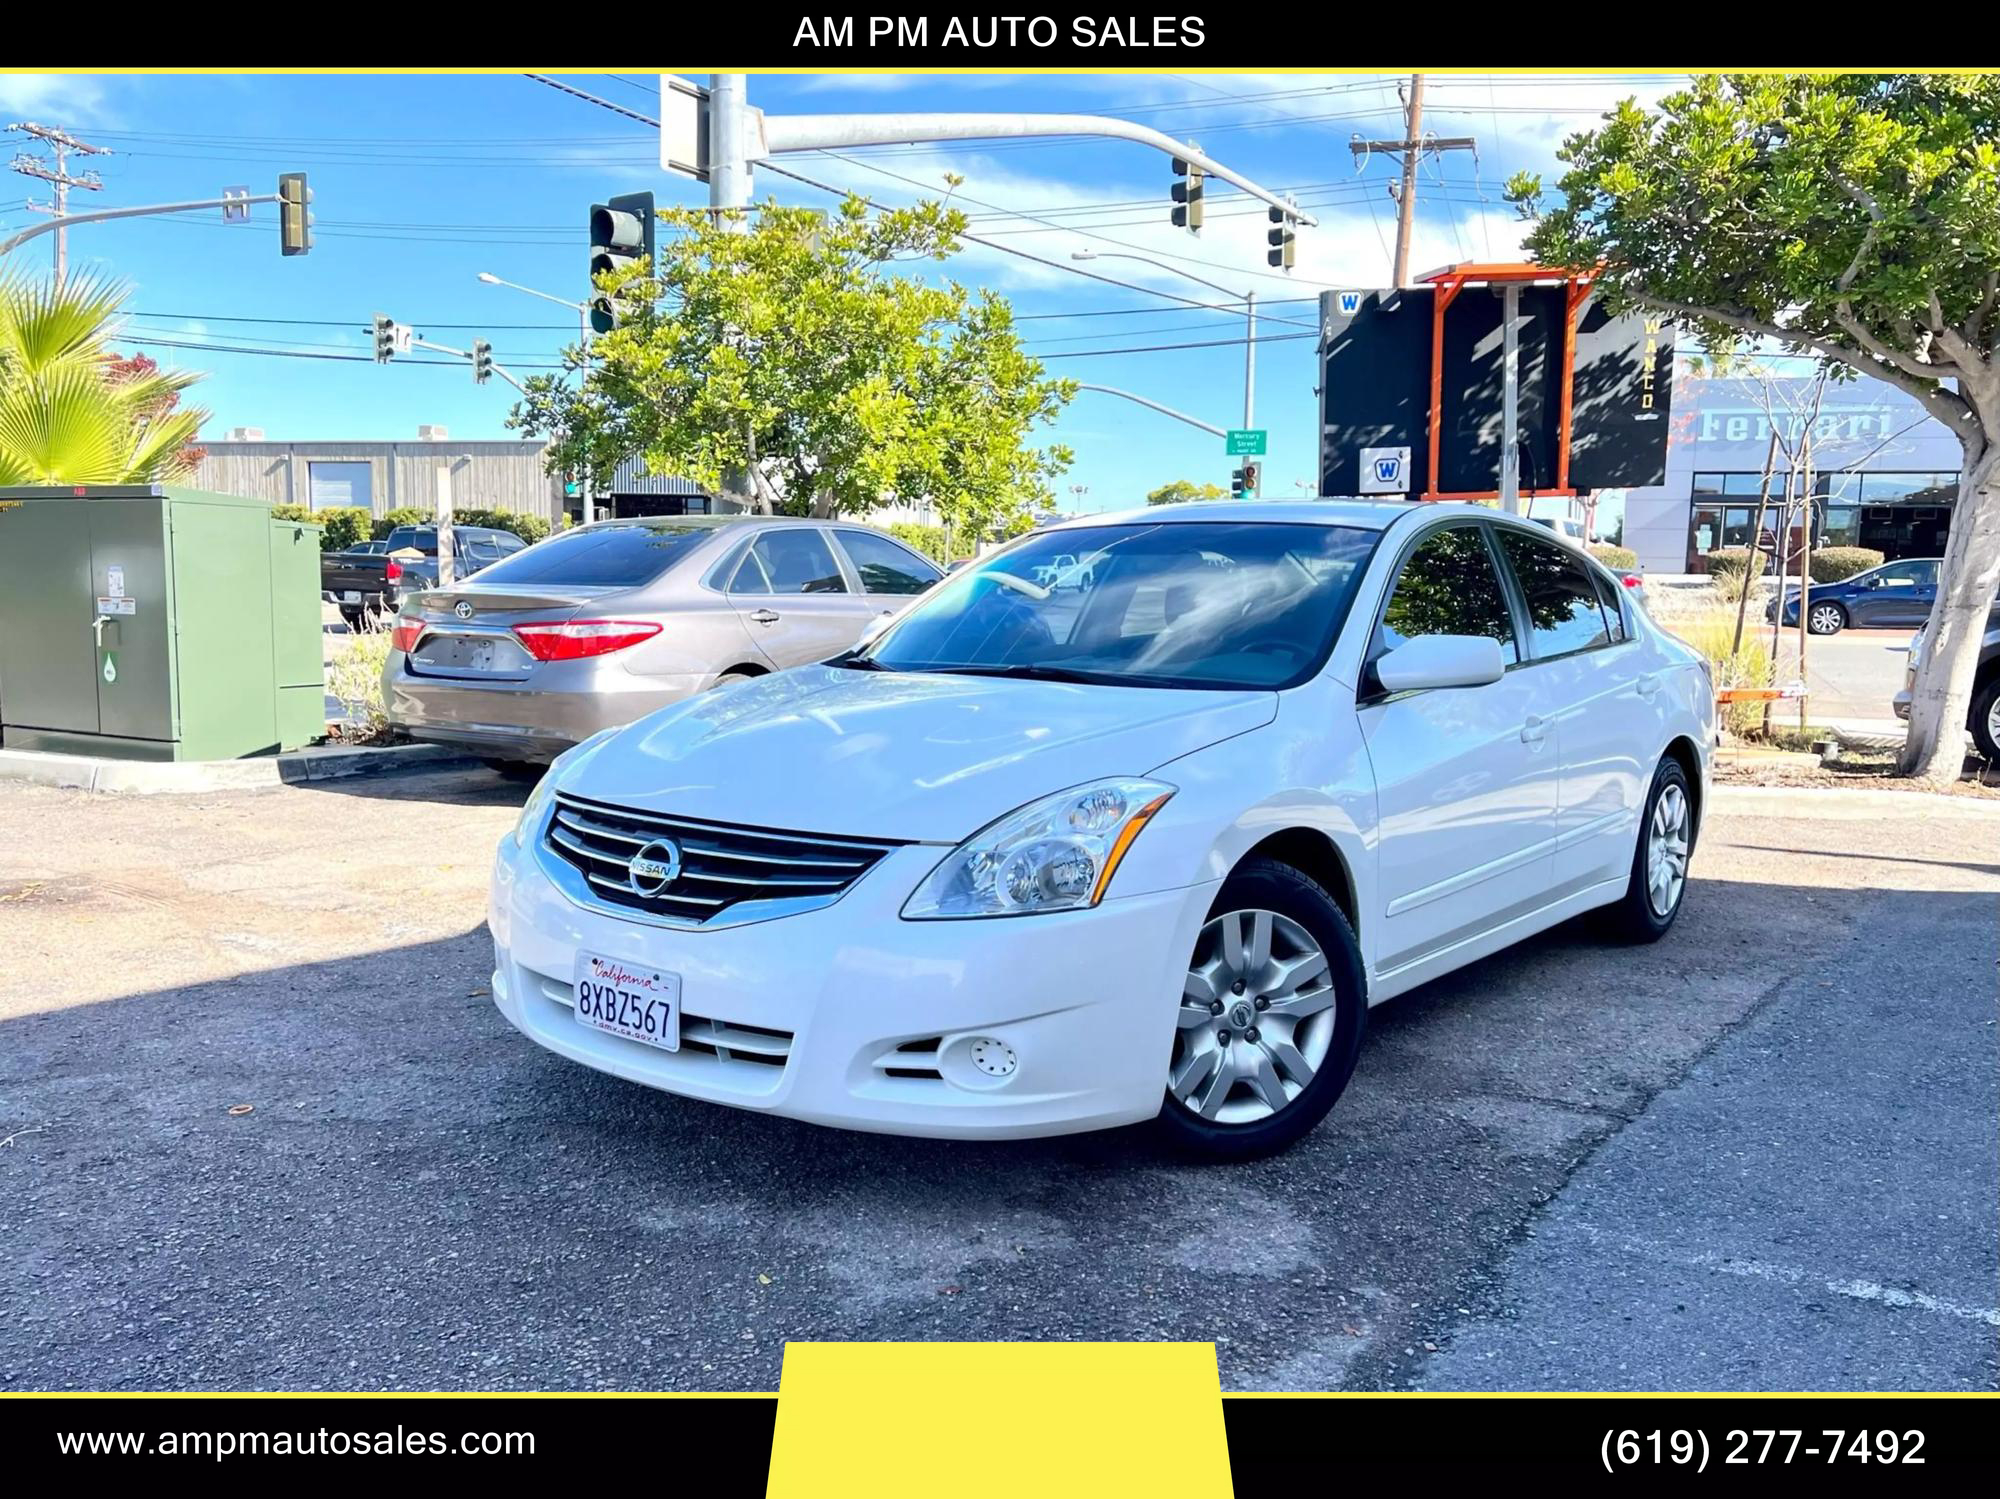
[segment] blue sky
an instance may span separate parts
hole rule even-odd
[[[456,438],[503,437],[510,391],[473,385],[467,367],[366,362],[368,318],[380,309],[455,347],[486,333],[500,362],[525,372],[551,363],[576,326],[563,308],[475,280],[481,270],[570,298],[584,295],[586,207],[608,193],[651,188],[662,201],[705,202],[706,188],[660,170],[655,131],[518,75],[301,76],[0,75],[0,124],[35,119],[114,150],[93,160],[105,190],[73,194],[72,209],[208,198],[235,184],[270,193],[280,170],[307,170],[315,193],[316,245],[309,257],[282,259],[271,206],[230,227],[215,213],[77,227],[70,235],[70,261],[131,282],[131,342],[172,366],[206,372],[196,398],[213,412],[206,434],[255,425],[273,439],[412,438],[419,423],[443,423]],[[1088,76],[753,75],[750,99],[772,114],[966,109],[1118,113],[1188,140],[1273,190],[1296,193],[1323,226],[1301,231],[1290,277],[1265,267],[1264,217],[1250,199],[1214,191],[1199,239],[1168,225],[1168,161],[1133,144],[1071,140],[887,148],[782,157],[782,165],[892,204],[943,194],[948,171],[977,232],[1068,267],[1073,250],[1149,255],[1223,285],[1257,291],[1265,334],[1305,335],[1258,346],[1257,424],[1271,431],[1264,493],[1281,497],[1314,476],[1313,301],[1326,286],[1380,286],[1388,276],[1396,210],[1386,193],[1395,165],[1379,155],[1357,173],[1349,138],[1399,133],[1398,78],[1330,73]],[[1207,312],[974,245],[947,270],[1012,297],[1029,347],[1056,373],[1132,390],[1225,427],[1242,418],[1242,346],[1103,353],[1242,337],[1241,312]],[[1436,74],[1427,79],[1426,128],[1479,139],[1479,151],[1441,154],[1423,164],[1413,267],[1515,255],[1519,230],[1499,186],[1519,168],[1553,169],[1558,142],[1626,93],[1655,98],[1669,81],[1653,76]],[[1221,441],[1112,397],[1082,393],[1050,432],[1078,454],[1057,490],[1061,509],[1122,507],[1172,478],[1228,483]],[[563,74],[564,81],[649,115],[656,114],[658,73]],[[1213,294],[1160,268],[1107,257],[1079,268],[1139,286],[1205,298]],[[0,236],[37,221],[23,206],[45,184],[0,175]],[[763,172],[758,194],[823,206],[827,195]],[[166,342],[365,357],[359,362],[175,347]],[[15,253],[35,269],[49,263],[46,238]]]

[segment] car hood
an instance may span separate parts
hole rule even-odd
[[[636,721],[588,754],[559,784],[565,792],[641,809],[737,824],[810,832],[955,844],[993,819],[1039,796],[1102,777],[1137,774],[1273,720],[1275,692],[1139,688],[813,666],[705,693]]]

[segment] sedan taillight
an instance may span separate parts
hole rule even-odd
[[[1643,578],[1635,573],[1626,573],[1621,576],[1621,581],[1626,588],[1635,589],[1643,587]]]
[[[661,628],[658,623],[618,620],[585,620],[530,622],[514,626],[513,631],[528,651],[539,661],[559,661],[597,656],[621,650],[658,634]]]
[[[424,632],[427,623],[420,617],[399,617],[392,630],[391,643],[392,649],[406,653],[410,652]]]

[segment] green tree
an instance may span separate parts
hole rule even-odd
[[[1508,182],[1508,195],[1533,222],[1527,246],[1541,262],[1598,272],[1597,285],[1615,306],[1647,308],[1691,326],[1722,354],[1770,342],[1816,355],[1839,377],[1865,373],[1909,392],[1960,440],[1964,455],[1961,483],[1901,764],[1904,773],[1939,782],[1955,779],[1980,635],[2000,577],[2000,376],[1993,363],[1996,302],[2000,304],[2000,74],[1706,75],[1649,110],[1629,100],[1562,146],[1558,201],[1546,201],[1540,178],[1524,173]]]
[[[675,208],[660,212],[658,267],[639,265],[599,280],[630,309],[618,328],[595,341],[581,378],[536,377],[509,425],[550,439],[550,468],[604,472],[629,459],[742,495],[759,512],[859,516],[890,500],[927,501],[960,534],[988,534],[1050,495],[1049,480],[1071,462],[1066,447],[1030,447],[1028,437],[1073,395],[1073,382],[1045,378],[1041,364],[1023,352],[1007,301],[949,280],[937,286],[887,269],[895,262],[944,261],[957,250],[964,215],[934,202],[876,214],[852,197],[829,215],[767,202],[751,216]]]
[[[146,483],[184,478],[201,456],[191,444],[208,412],[180,405],[180,395],[200,377],[192,374],[162,372],[148,359],[121,359],[109,350],[128,289],[122,284],[88,276],[72,276],[58,289],[52,279],[0,275],[0,485]]]
[[[1154,506],[1194,501],[1228,498],[1228,492],[1221,487],[1212,483],[1197,484],[1186,480],[1174,480],[1147,493],[1146,499],[1149,506]]]

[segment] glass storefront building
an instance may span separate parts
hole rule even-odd
[[[1957,441],[1911,397],[1894,387],[1865,379],[1827,386],[1813,426],[1813,544],[1869,547],[1889,558],[1941,556],[1956,494],[1960,450]],[[1676,388],[1665,486],[1626,492],[1624,540],[1649,572],[1703,572],[1714,549],[1749,546],[1771,429],[1762,380],[1689,376],[1682,372]],[[1806,375],[1771,382],[1771,408],[1787,441],[1796,447],[1812,400],[1812,379]],[[1785,473],[1782,453],[1760,545],[1799,544],[1796,523],[1789,538],[1778,536]]]

